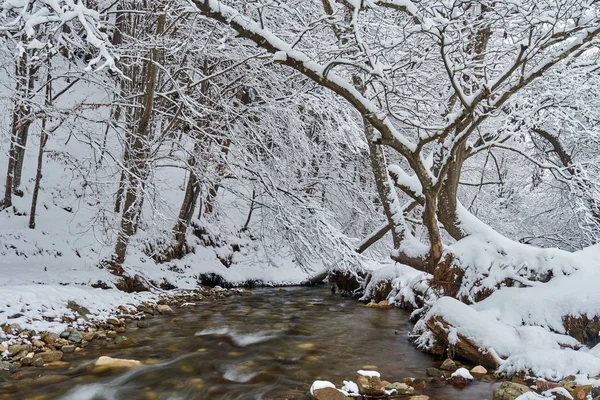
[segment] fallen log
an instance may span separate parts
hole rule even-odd
[[[427,327],[434,335],[437,339],[443,341],[449,353],[470,361],[477,365],[481,365],[489,369],[497,369],[499,365],[498,361],[494,355],[485,349],[481,348],[471,340],[459,333],[453,336],[452,344],[449,338],[449,332],[451,332],[453,327],[440,316],[433,316],[425,322]]]

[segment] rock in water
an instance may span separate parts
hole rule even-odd
[[[523,394],[530,392],[530,388],[524,385],[512,382],[503,382],[500,387],[493,391],[493,400],[514,400]]]
[[[44,363],[48,363],[61,360],[63,356],[63,352],[61,351],[56,351],[51,350],[40,353],[33,357],[35,358],[38,356],[42,359]]]
[[[172,308],[168,305],[158,305],[157,307],[157,311],[162,314],[169,313],[173,313],[173,312]]]
[[[100,368],[129,368],[138,367],[142,365],[141,361],[135,360],[123,359],[113,358],[106,356],[100,356],[94,364],[95,367]]]
[[[338,389],[329,387],[321,388],[313,391],[313,398],[316,400],[346,400],[351,399],[340,391]]]
[[[440,370],[436,368],[427,368],[426,370],[426,374],[428,377],[432,377],[437,378],[445,377],[444,373]]]
[[[385,395],[385,389],[380,379],[380,374],[375,371],[368,371],[362,370],[357,372],[356,377],[356,382],[359,388],[360,395],[375,396],[381,396]]]
[[[480,365],[473,367],[470,372],[475,375],[484,375],[488,373],[487,369]]]
[[[465,385],[473,381],[473,377],[466,368],[459,368],[453,373],[449,379],[452,384],[459,385]]]
[[[441,370],[452,371],[456,371],[458,368],[456,364],[452,359],[448,358],[442,363],[442,364],[440,367]]]

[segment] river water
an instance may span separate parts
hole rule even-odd
[[[24,379],[0,388],[0,400],[46,400],[53,399],[76,400],[275,399],[309,399],[307,391],[314,380],[328,380],[340,387],[343,380],[353,380],[358,369],[377,369],[384,379],[393,382],[405,377],[424,377],[426,368],[439,365],[439,361],[415,349],[406,338],[411,326],[405,311],[395,309],[383,310],[364,307],[355,300],[333,295],[325,288],[287,288],[282,289],[260,289],[248,296],[234,296],[177,310],[173,315],[156,317],[149,320],[150,327],[145,329],[130,328],[125,335],[138,339],[139,344],[135,346],[89,347],[78,353],[66,354],[64,358],[70,365],[60,368],[24,369]],[[479,400],[491,398],[493,383],[476,382],[461,390],[445,384],[428,384],[425,390],[416,393],[430,396],[431,400]],[[145,366],[127,372],[93,373],[91,362],[100,355],[140,360]]]

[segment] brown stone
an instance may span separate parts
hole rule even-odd
[[[423,380],[415,380],[409,385],[411,386],[416,390],[424,390],[426,385],[425,381]]]
[[[50,336],[48,335],[46,335],[42,337],[42,341],[46,343],[48,345],[53,345],[54,343],[54,339]]]
[[[141,329],[145,328],[148,328],[149,326],[149,324],[147,322],[143,321],[138,321],[136,325],[138,326],[136,327]]]
[[[541,393],[542,392],[558,387],[562,386],[556,383],[543,380],[541,380],[541,379],[536,381],[536,385],[537,391]]]
[[[313,395],[314,400],[346,400],[350,398],[345,395],[337,389],[329,387],[314,390]]]
[[[61,351],[54,351],[50,350],[45,352],[39,353],[35,356],[40,358],[45,362],[43,363],[48,363],[61,360],[63,356],[63,352]]]
[[[383,386],[379,376],[367,376],[357,373],[356,376],[356,382],[359,388],[360,394],[370,396],[384,396],[385,392],[384,386]]]

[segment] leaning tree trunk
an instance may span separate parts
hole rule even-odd
[[[154,106],[154,100],[158,74],[157,62],[159,58],[159,52],[158,48],[153,48],[150,55],[150,59],[144,62],[143,86],[144,92],[142,99],[142,111],[136,131],[130,138],[128,157],[130,161],[129,170],[127,171],[128,181],[120,228],[117,238],[111,268],[112,273],[119,276],[124,276],[124,271],[122,265],[125,260],[129,240],[135,229],[135,222],[141,210],[139,206],[143,195],[143,183],[148,174],[148,157],[150,153],[149,142],[150,125]],[[158,18],[156,32],[159,36],[164,30],[166,18],[165,14],[161,14]]]

